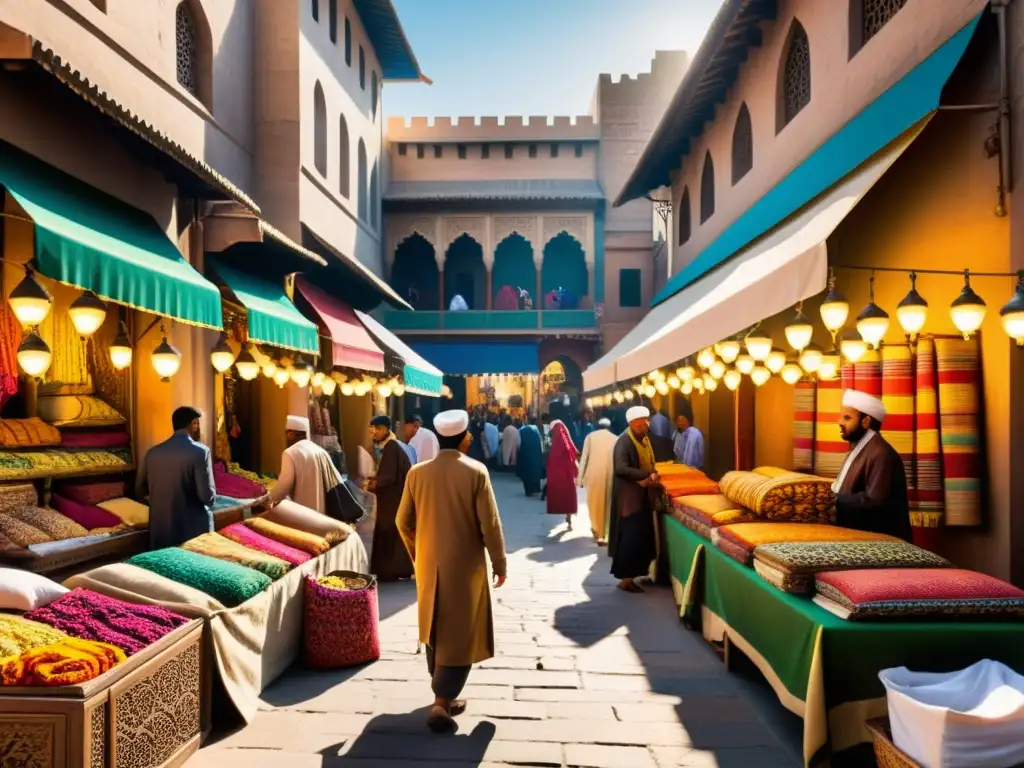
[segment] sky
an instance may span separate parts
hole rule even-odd
[[[599,73],[611,73],[614,79],[647,71],[656,50],[684,50],[694,55],[722,0],[393,0],[423,72],[434,84],[387,84],[382,102],[385,115],[424,116],[587,115]]]

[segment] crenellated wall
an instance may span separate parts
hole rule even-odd
[[[561,141],[598,141],[600,134],[596,120],[591,114],[577,117],[561,116],[554,117],[538,116],[474,117],[470,116],[429,118],[393,116],[388,119],[386,129],[388,139],[394,143],[406,142],[415,143],[534,141],[540,142]]]

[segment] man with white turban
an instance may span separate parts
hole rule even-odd
[[[283,454],[279,478],[269,495],[271,504],[276,505],[288,497],[294,502],[324,514],[327,514],[327,493],[343,483],[343,479],[331,460],[330,454],[310,439],[310,419],[304,416],[289,415],[286,420],[285,435],[287,447]]]
[[[886,418],[886,410],[881,400],[869,394],[855,390],[846,390],[843,396],[839,424],[841,435],[851,446],[838,477],[832,487],[836,497],[836,521],[838,525],[849,528],[887,534],[909,541],[912,537],[909,513],[907,482],[904,464],[898,453],[879,433]]]
[[[617,438],[610,430],[611,424],[610,419],[602,418],[598,424],[598,429],[586,435],[579,464],[578,484],[586,489],[586,497],[592,532],[599,545],[607,544],[608,510],[611,505],[614,474],[613,461],[614,448]]]

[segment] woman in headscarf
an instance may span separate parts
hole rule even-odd
[[[551,446],[547,461],[547,514],[564,515],[569,529],[572,530],[572,517],[576,514],[578,501],[576,483],[579,455],[564,423],[560,420],[555,420],[551,426]]]
[[[501,439],[502,463],[504,467],[513,467],[517,465],[517,459],[520,442],[519,426],[518,422],[510,422],[504,428]]]
[[[543,454],[541,433],[537,426],[537,418],[532,417],[529,424],[525,425],[519,430],[520,436],[520,444],[517,459],[518,475],[523,483],[525,494],[529,497],[539,492],[544,474]]]

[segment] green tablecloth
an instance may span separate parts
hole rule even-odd
[[[863,725],[864,720],[885,713],[885,690],[877,676],[880,670],[903,665],[916,670],[940,672],[961,669],[983,658],[998,660],[1024,673],[1024,624],[1005,622],[860,622],[843,620],[804,597],[783,593],[672,518],[665,517],[665,537],[673,580],[679,582],[675,596],[689,599],[681,607],[685,613],[700,607],[704,615],[724,629],[726,642],[742,650],[761,669],[785,706],[805,718],[804,755],[807,762],[828,742],[835,752],[871,739]]]

